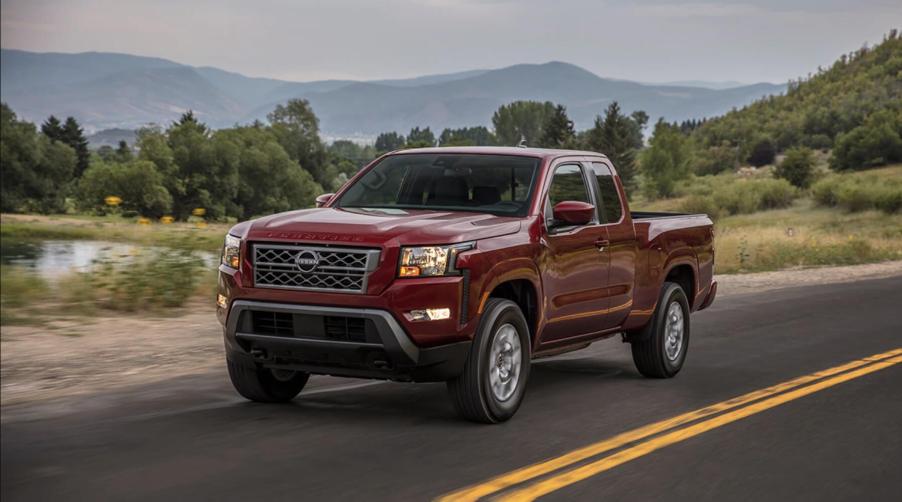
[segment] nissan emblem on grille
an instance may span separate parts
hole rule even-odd
[[[295,256],[295,263],[301,272],[313,272],[319,263],[320,257],[315,251],[309,250],[302,250]]]
[[[367,279],[378,263],[379,250],[362,248],[354,248],[307,245],[292,245],[253,243],[255,287],[355,293],[362,293],[366,291]]]

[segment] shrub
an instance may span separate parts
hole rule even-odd
[[[748,162],[755,167],[759,167],[771,164],[773,163],[776,155],[776,150],[772,141],[768,138],[764,138],[760,140],[753,146],[748,158]]]
[[[885,110],[873,114],[860,126],[837,138],[831,161],[831,167],[836,170],[858,170],[893,162],[902,161],[902,112]]]
[[[679,185],[676,192],[687,197],[682,206],[683,210],[704,212],[717,217],[727,215],[752,213],[757,211],[789,207],[798,195],[798,191],[787,180],[767,178],[756,178],[744,179],[731,175],[695,177]]]
[[[722,209],[718,207],[712,198],[699,195],[692,195],[685,199],[680,205],[680,210],[683,212],[693,214],[707,214],[712,220],[716,220],[720,218],[722,214]]]
[[[149,310],[182,306],[186,300],[196,293],[202,274],[206,268],[202,259],[195,253],[189,251],[169,249],[163,251],[150,249],[131,257],[105,257],[95,262],[90,271],[82,273],[85,280],[85,287],[91,289],[98,306],[113,310],[124,311]]]
[[[902,181],[871,176],[863,176],[841,175],[823,179],[812,187],[812,194],[817,204],[824,206],[841,208],[851,212],[855,212],[876,209],[890,214],[902,211]]]
[[[775,174],[778,177],[786,180],[796,187],[807,188],[811,183],[813,175],[815,162],[814,158],[813,151],[805,147],[799,147],[788,150],[784,159],[777,167]]]
[[[693,171],[699,175],[713,175],[735,170],[738,165],[738,156],[737,149],[727,144],[711,147],[695,155],[693,162]]]

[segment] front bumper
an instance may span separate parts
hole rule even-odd
[[[256,363],[265,367],[298,370],[316,374],[411,381],[441,381],[459,376],[469,352],[470,340],[425,348],[416,345],[391,313],[380,309],[305,305],[246,300],[234,300],[231,305],[224,328],[226,352],[230,359]]]

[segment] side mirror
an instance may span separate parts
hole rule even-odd
[[[334,193],[328,193],[317,196],[315,199],[315,207],[319,208],[325,206],[331,199],[334,195]]]
[[[584,225],[590,223],[593,219],[595,211],[595,207],[585,202],[575,201],[562,201],[555,205],[552,212],[554,220],[569,225]]]

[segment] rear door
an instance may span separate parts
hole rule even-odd
[[[545,310],[546,322],[541,342],[548,343],[599,331],[600,322],[607,313],[609,301],[606,295],[608,276],[608,261],[604,248],[607,243],[607,230],[597,218],[587,225],[577,226],[562,226],[553,220],[552,209],[555,204],[564,201],[580,201],[595,205],[595,198],[587,166],[579,162],[566,161],[555,166],[545,198],[545,227],[542,242],[544,250],[539,265],[542,271],[543,287],[547,301]]]
[[[598,201],[599,219],[606,230],[608,243],[605,253],[610,265],[609,269],[608,288],[605,294],[609,299],[608,311],[599,321],[599,329],[611,329],[621,325],[631,311],[636,269],[637,246],[634,226],[623,198],[625,194],[611,165],[600,161],[590,162],[591,174],[594,180],[595,196]]]

